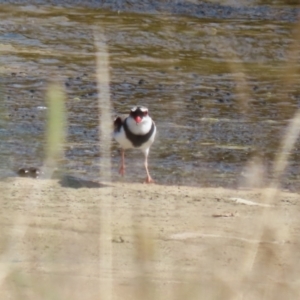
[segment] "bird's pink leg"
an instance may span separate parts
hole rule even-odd
[[[151,177],[148,169],[148,163],[147,159],[148,157],[148,153],[146,153],[145,156],[145,161],[144,165],[146,170],[147,176],[147,177],[144,183],[154,183],[154,181]]]
[[[122,148],[121,150],[121,165],[119,169],[119,175],[120,173],[123,177],[125,173],[125,159],[124,154],[125,152]]]

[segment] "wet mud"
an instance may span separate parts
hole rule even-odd
[[[73,3],[72,10],[70,2],[51,2],[54,6],[36,6],[37,2],[24,6],[22,1],[4,1],[0,22],[1,113],[0,134],[1,142],[0,151],[2,176],[14,175],[20,168],[41,167],[45,156],[45,134],[47,111],[45,95],[50,81],[58,80],[66,91],[66,107],[68,128],[64,159],[59,163],[65,172],[87,181],[98,179],[101,166],[101,154],[99,150],[98,125],[102,118],[98,115],[94,36],[99,28],[104,29],[108,41],[111,67],[111,98],[113,109],[112,115],[128,112],[131,105],[142,104],[147,106],[158,128],[158,137],[150,151],[149,166],[155,180],[163,184],[176,184],[212,186],[236,186],[247,185],[249,181],[259,185],[267,183],[273,176],[273,162],[279,150],[287,126],[300,104],[298,83],[299,77],[296,72],[290,82],[288,75],[290,63],[294,59],[291,54],[295,40],[295,21],[299,8],[294,5],[267,5],[257,2],[250,6],[189,2],[148,2],[118,1],[106,2],[86,1]],[[142,153],[137,152],[126,153],[127,175],[123,180],[118,175],[119,154],[117,145],[113,143],[112,154],[113,179],[117,181],[142,182],[144,174]],[[298,143],[290,155],[290,163],[283,180],[283,187],[298,190],[299,148]]]

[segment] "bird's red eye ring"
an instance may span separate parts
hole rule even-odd
[[[148,115],[148,111],[146,111],[142,113],[144,114],[142,115],[147,116]]]

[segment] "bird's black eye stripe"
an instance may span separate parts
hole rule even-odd
[[[138,116],[143,117],[148,115],[148,111],[143,111],[139,109],[138,109],[134,111],[132,111],[130,112],[130,116],[132,117],[136,117]]]

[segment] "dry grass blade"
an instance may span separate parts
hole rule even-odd
[[[292,120],[291,120],[289,125],[283,138],[281,149],[276,158],[274,168],[274,177],[277,182],[279,182],[288,164],[288,162],[289,156],[300,134],[300,110],[298,110]]]
[[[288,165],[290,155],[300,134],[300,110],[298,110],[287,126],[286,130],[274,162],[273,171],[273,178],[270,184],[269,188],[264,189],[262,196],[262,200],[265,205],[274,206],[280,195],[280,185],[286,169]],[[282,271],[275,267],[280,255],[284,256],[279,249],[270,246],[264,247],[258,245],[250,248],[244,262],[244,268],[243,272],[248,279],[246,282],[247,289],[253,284],[251,280],[258,280],[262,273],[262,268],[266,273],[264,277],[264,281],[269,273],[274,277],[280,277]],[[272,240],[279,240],[285,243],[291,237],[289,224],[278,227],[278,223],[272,217],[268,210],[264,210],[257,221],[257,234],[261,240],[267,239]],[[295,64],[295,51],[300,40],[299,23],[296,27],[296,33],[294,42],[291,48],[289,60],[287,67],[288,73],[284,80],[286,89],[295,83],[294,76],[296,73]],[[282,299],[278,295],[282,292],[282,288],[269,282],[269,286],[260,291],[261,299]],[[292,247],[287,244],[286,253],[291,254]],[[243,293],[238,299],[248,299],[247,293]],[[290,292],[294,289],[290,286],[285,290]]]
[[[99,132],[101,160],[100,167],[100,178],[101,182],[111,182],[111,157],[110,153],[111,149],[111,139],[112,125],[111,114],[110,91],[109,85],[110,81],[109,68],[109,55],[105,35],[99,31],[94,34],[96,52],[97,74],[98,95],[99,119]],[[99,244],[100,252],[99,260],[100,288],[100,299],[104,299],[108,300],[112,299],[113,282],[112,273],[112,197],[110,192],[108,196],[104,196],[100,188],[100,226],[99,230],[100,238]]]

